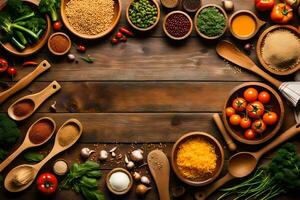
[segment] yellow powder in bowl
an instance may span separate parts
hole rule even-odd
[[[206,179],[212,176],[217,166],[217,157],[214,146],[209,142],[201,138],[193,138],[186,141],[179,145],[179,148],[177,152],[177,156],[176,161],[178,168],[184,177],[193,180],[202,179],[200,180]]]

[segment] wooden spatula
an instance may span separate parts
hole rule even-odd
[[[170,168],[170,165],[167,156],[160,150],[152,150],[148,155],[147,159],[149,168],[158,189],[160,200],[170,200],[169,189]]]

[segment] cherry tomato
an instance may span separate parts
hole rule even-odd
[[[233,115],[234,113],[235,115],[235,109],[231,107],[227,107],[225,110],[226,116],[229,117]]]
[[[244,134],[244,137],[249,140],[251,140],[255,139],[256,135],[256,133],[251,129],[247,129]]]
[[[240,126],[244,129],[248,129],[251,125],[252,122],[250,121],[252,120],[247,117],[245,117],[241,119]]]
[[[249,104],[248,104],[246,109],[248,116],[251,116],[249,117],[257,119],[264,114],[264,106],[261,102],[257,101],[253,102]]]
[[[232,106],[235,110],[240,112],[245,110],[247,105],[247,103],[245,99],[243,98],[237,98],[233,100]]]
[[[6,71],[8,67],[8,63],[7,60],[6,60],[2,58],[0,58],[0,73],[2,73]]]
[[[60,21],[56,21],[55,23],[54,21],[53,28],[55,31],[60,31],[63,25],[62,24]]]
[[[270,125],[274,125],[278,120],[278,115],[274,112],[268,112],[263,115],[263,120],[265,124]]]
[[[249,102],[253,102],[257,100],[258,95],[258,91],[254,88],[249,88],[245,90],[244,93],[244,98]]]
[[[86,47],[83,45],[78,45],[77,47],[77,51],[83,53],[86,51]]]
[[[42,194],[46,194],[47,195],[52,194],[56,191],[58,186],[58,182],[56,176],[54,174],[50,173],[44,173],[40,175],[39,176],[37,179],[37,188]]]
[[[264,120],[259,119],[253,122],[251,127],[255,132],[260,134],[264,132],[266,129],[266,124],[262,121]]]
[[[120,39],[121,37],[122,39],[123,35],[121,32],[117,32],[116,34],[116,38]]]
[[[112,45],[113,44],[116,44],[120,41],[116,38],[114,36],[111,40]]]
[[[119,40],[122,42],[126,42],[127,40],[128,39],[124,36]]]
[[[258,96],[258,100],[264,104],[265,104],[269,103],[271,98],[270,94],[266,91],[261,91],[263,92],[260,92]]]
[[[241,118],[238,114],[234,114],[229,118],[230,124],[235,125],[235,126],[240,124],[241,120]]]
[[[8,67],[7,72],[9,76],[13,79],[15,75],[16,76],[17,75],[17,71],[16,68],[12,67]]]

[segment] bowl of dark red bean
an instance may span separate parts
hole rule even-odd
[[[170,38],[174,40],[182,40],[187,38],[191,33],[193,28],[193,24],[192,20],[189,15],[184,12],[180,11],[175,11],[171,12],[167,15],[166,16],[163,23],[163,29],[166,35]]]

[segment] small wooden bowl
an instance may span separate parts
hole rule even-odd
[[[123,195],[127,193],[131,188],[133,184],[133,180],[131,175],[126,169],[122,168],[115,168],[109,172],[106,177],[106,184],[110,192],[111,192],[116,195]],[[130,183],[127,189],[123,191],[115,191],[111,186],[109,183],[109,179],[112,174],[116,172],[122,172],[128,175],[129,179],[130,179]]]
[[[228,23],[228,18],[226,13],[224,9],[221,7],[215,4],[208,4],[203,6],[196,12],[196,13],[194,17],[194,24],[197,34],[201,37],[208,40],[214,40],[219,38],[224,35],[224,34],[226,31],[228,27],[227,21]],[[220,12],[221,13],[223,14],[225,18],[226,24],[223,31],[220,35],[211,37],[204,34],[199,30],[197,23],[199,14],[201,13],[203,9],[207,8],[208,7],[213,7],[217,8]]]
[[[197,10],[201,7],[202,1],[201,0],[197,0],[199,1],[199,4],[197,8],[195,9],[190,9],[187,7],[186,6],[185,1],[187,0],[182,0],[182,6],[184,10],[190,13],[195,13],[197,11],[199,11]]]
[[[36,53],[46,44],[47,40],[48,39],[51,32],[51,21],[49,16],[47,15],[46,14],[44,18],[46,21],[46,28],[44,31],[44,33],[40,39],[35,43],[33,45],[27,46],[26,47],[23,51],[19,51],[16,47],[8,42],[3,43],[3,42],[0,41],[2,47],[8,52],[16,56],[24,57],[29,56]],[[33,1],[25,0],[23,0],[25,3],[36,9],[37,9],[38,5],[38,3]]]
[[[203,186],[207,185],[215,180],[219,175],[223,167],[224,163],[224,152],[223,148],[217,139],[212,136],[209,134],[202,132],[192,132],[187,134],[186,134],[179,138],[173,146],[172,151],[171,159],[171,163],[173,170],[179,179],[185,183],[192,186]],[[188,179],[183,176],[178,168],[176,161],[177,153],[179,146],[186,141],[192,138],[202,138],[212,144],[215,148],[216,153],[217,157],[217,165],[215,170],[212,175],[208,178],[203,180],[192,180]]]
[[[132,23],[129,17],[129,8],[130,8],[132,3],[137,0],[131,0],[128,6],[127,5],[126,14],[126,18],[129,24],[135,29],[139,31],[148,31],[152,29],[158,24],[160,17],[161,13],[159,5],[156,0],[149,0],[152,4],[156,6],[157,10],[157,18],[154,24],[146,28],[141,28],[137,26]]]
[[[232,15],[229,20],[229,29],[232,35],[236,38],[240,40],[248,40],[255,36],[261,27],[266,24],[266,22],[261,20],[252,12],[248,10],[240,10],[232,14]],[[233,31],[232,27],[231,23],[232,25],[233,19],[237,16],[242,14],[247,15],[253,18],[256,24],[256,30],[250,35],[246,37],[242,37],[238,35]]]
[[[175,11],[168,13],[165,17],[163,23],[163,30],[166,35],[170,38],[174,40],[183,40],[187,38],[192,32],[193,27],[193,23],[191,17],[186,13],[182,11]],[[177,13],[182,14],[187,17],[189,21],[191,26],[190,25],[190,29],[187,34],[181,37],[175,37],[173,36],[167,31],[166,26],[166,21],[168,17],[174,14],[176,14]]]
[[[227,130],[232,137],[238,141],[242,143],[252,145],[256,145],[261,144],[273,138],[280,129],[283,123],[284,115],[284,107],[283,102],[281,98],[277,92],[274,89],[267,85],[263,83],[255,82],[249,82],[242,84],[232,89],[226,101],[225,100],[225,105],[223,111],[223,118],[224,124]],[[250,140],[246,139],[243,135],[245,130],[243,129],[239,126],[234,126],[230,124],[229,123],[229,119],[226,115],[225,110],[228,107],[232,106],[232,103],[235,98],[239,97],[243,97],[243,93],[246,89],[252,87],[258,90],[258,92],[265,91],[269,92],[271,96],[271,102],[263,106],[270,105],[272,105],[272,111],[276,112],[278,116],[278,121],[275,125],[269,126],[271,125],[268,125],[266,130],[263,134],[263,137],[262,137],[258,139]]]
[[[274,74],[281,76],[289,75],[299,70],[300,70],[300,60],[297,65],[292,68],[284,70],[285,71],[277,71],[270,67],[270,65],[265,62],[262,56],[262,50],[266,36],[270,33],[279,29],[284,29],[291,32],[292,33],[299,37],[299,41],[300,39],[300,32],[294,27],[290,25],[274,25],[265,30],[260,36],[257,43],[256,50],[257,55],[260,62],[263,67],[268,71]]]
[[[49,37],[48,42],[48,48],[51,53],[55,55],[60,56],[67,54],[70,50],[71,49],[72,43],[69,37],[69,36],[62,32],[57,32],[53,34]],[[54,51],[51,47],[50,42],[53,37],[58,36],[56,35],[60,35],[64,37],[68,40],[68,44],[69,42],[67,49],[63,52],[59,52],[61,53]]]
[[[161,4],[166,8],[171,9],[176,8],[179,4],[180,1],[178,0],[173,0],[175,3],[172,5],[168,5],[168,3],[164,0],[160,0]]]
[[[61,17],[64,24],[70,32],[71,32],[75,35],[81,38],[88,40],[98,39],[103,37],[110,33],[117,25],[120,19],[122,10],[122,3],[121,5],[122,0],[114,0],[114,15],[111,26],[106,30],[98,34],[94,35],[83,34],[78,32],[72,27],[67,18],[66,13],[66,4],[71,0],[61,0],[61,4],[60,8],[61,12]]]

